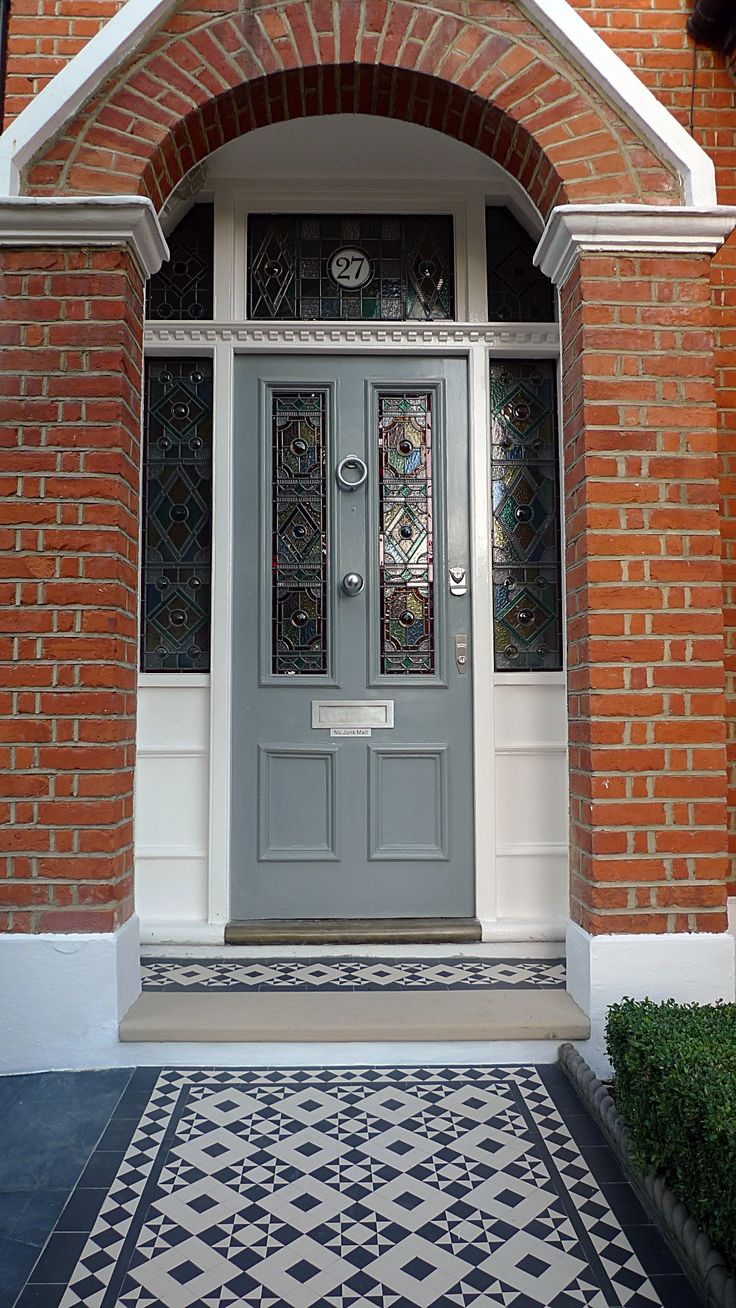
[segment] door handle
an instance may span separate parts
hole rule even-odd
[[[367,480],[368,471],[366,463],[357,456],[348,456],[339,463],[335,473],[337,482],[342,490],[353,492]],[[346,475],[348,472],[357,474],[356,479],[351,479]]]
[[[347,572],[342,579],[342,588],[344,593],[348,596],[354,596],[360,594],[364,587],[364,579],[358,572]]]

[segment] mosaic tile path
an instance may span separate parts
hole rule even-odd
[[[556,1068],[423,1068],[404,1069],[190,1070],[135,1071],[16,1308],[331,1308],[543,1308],[646,1306],[694,1308],[698,1302],[628,1187],[600,1136]]]
[[[155,958],[142,960],[142,982],[144,990],[188,991],[224,991],[249,992],[265,990],[331,991],[338,990],[473,990],[490,987],[516,990],[565,987],[565,959],[435,959],[417,960],[379,959],[245,960],[229,962]]]

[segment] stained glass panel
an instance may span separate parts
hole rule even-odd
[[[144,450],[144,523],[142,583],[142,638],[141,667],[143,671],[209,671],[210,640],[213,362],[209,358],[149,359],[145,373]]]
[[[492,494],[493,530],[493,582],[495,665],[497,671],[558,670],[562,667],[562,639],[559,480],[555,367],[552,361],[509,360],[491,364]]]
[[[431,396],[427,393],[380,393],[378,401],[379,495],[379,558],[381,625],[380,669],[383,674],[427,675],[435,672],[433,548]]]
[[[554,288],[551,282],[533,263],[536,242],[506,207],[494,206],[486,208],[486,237],[488,293],[488,317],[490,321],[534,322],[553,322],[556,316]]]
[[[273,570],[272,609],[272,673],[284,675],[326,674],[328,670],[327,626],[327,494],[325,393],[321,392],[274,392],[272,402],[272,546]]]
[[[452,218],[444,216],[332,215],[252,215],[248,219],[248,316],[253,319],[424,320],[451,319],[454,315],[454,259]]]
[[[167,238],[171,257],[148,282],[146,312],[148,319],[211,319],[213,314],[214,258],[214,224],[212,205],[200,204],[192,208]]]

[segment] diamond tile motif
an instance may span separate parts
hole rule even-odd
[[[417,1068],[408,1069],[162,1070],[129,1148],[61,1299],[61,1308],[230,1308],[300,1308],[374,1305],[378,1308],[479,1308],[490,1305],[518,1308],[660,1304],[659,1296],[583,1159],[535,1068]]]
[[[431,990],[492,988],[513,989],[565,988],[565,959],[477,959],[419,960],[365,959],[272,960],[235,962],[165,959],[144,959],[142,966],[143,990],[166,990],[171,992],[289,990],[324,992],[340,989],[382,991]]]

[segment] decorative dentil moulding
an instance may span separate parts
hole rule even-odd
[[[40,197],[12,196],[0,198],[0,246],[51,247],[127,245],[138,261],[145,277],[150,277],[170,255],[153,203],[145,197]]]
[[[320,347],[337,346],[434,346],[464,348],[477,344],[512,350],[526,349],[555,354],[559,349],[559,328],[557,324],[523,324],[493,325],[439,322],[415,323],[408,322],[362,323],[318,322],[284,323],[270,321],[246,323],[213,322],[205,324],[149,322],[145,327],[144,342],[151,346],[230,344],[255,347],[304,346]]]
[[[736,226],[736,207],[722,206],[700,209],[685,206],[659,207],[643,205],[592,204],[588,205],[562,205],[553,210],[535,252],[534,262],[559,288],[564,285],[581,253],[714,254]]]

